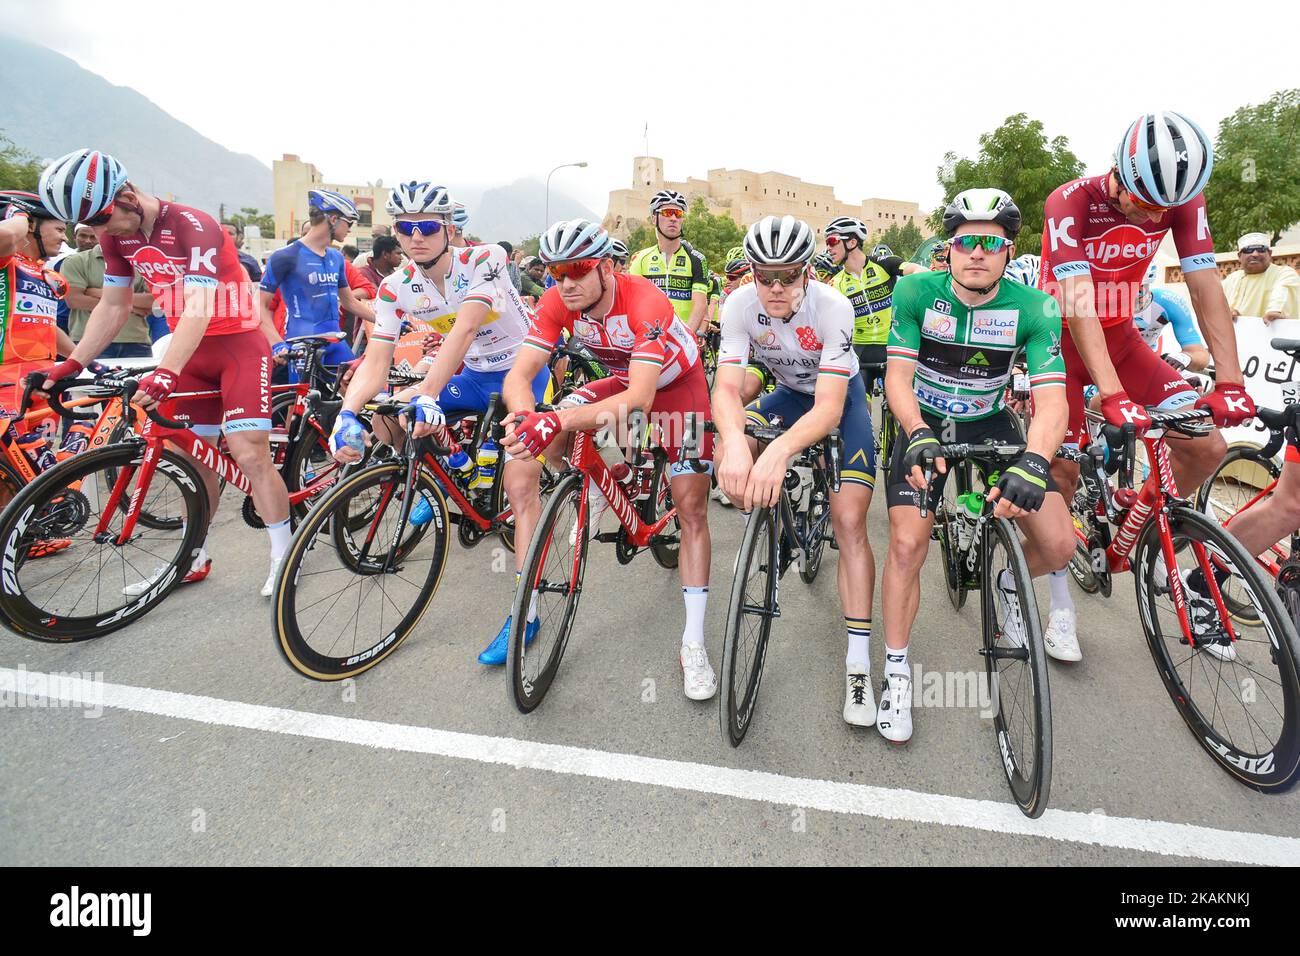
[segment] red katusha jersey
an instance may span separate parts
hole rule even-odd
[[[105,235],[101,243],[105,264],[104,286],[131,286],[133,271],[145,280],[173,330],[184,310],[184,289],[194,287],[216,289],[215,305],[206,335],[232,334],[256,328],[248,279],[229,235],[205,212],[173,203],[163,202],[150,235],[139,233],[126,237]]]
[[[695,338],[677,316],[668,297],[650,281],[640,276],[619,273],[613,275],[615,294],[611,310],[602,320],[567,310],[557,287],[552,287],[540,298],[536,316],[522,345],[540,349],[549,355],[565,330],[626,386],[630,362],[644,362],[660,367],[657,388],[667,386],[699,363],[699,351]]]
[[[1172,233],[1184,274],[1217,267],[1203,194],[1141,225],[1131,223],[1109,200],[1107,175],[1078,179],[1060,187],[1050,194],[1045,203],[1045,224],[1042,242],[1041,287],[1061,299],[1059,283],[1068,278],[1089,276],[1094,284],[1096,309],[1102,328],[1133,322],[1137,294],[1150,263],[1166,234]]]

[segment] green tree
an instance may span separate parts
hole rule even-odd
[[[1262,105],[1241,107],[1221,123],[1215,146],[1215,164],[1205,195],[1212,230],[1223,240],[1234,242],[1239,235],[1254,231],[1269,233],[1274,244],[1284,230],[1300,219],[1300,88],[1278,91]]]
[[[43,166],[39,159],[17,145],[4,133],[0,131],[0,189],[12,189],[32,191],[36,189]]]
[[[523,239],[516,248],[523,253],[524,257],[535,256],[538,254],[540,245],[540,234],[534,234]]]
[[[271,238],[275,236],[274,214],[262,214],[254,207],[242,207],[239,213],[233,214],[228,217],[229,221],[246,228],[249,225],[257,225],[263,237]]]
[[[1000,188],[1011,195],[1022,212],[1024,224],[1016,243],[1017,254],[1040,253],[1044,220],[1043,211],[1045,199],[1057,186],[1083,175],[1083,165],[1070,149],[1066,137],[1058,136],[1048,141],[1040,121],[1030,120],[1024,112],[1007,118],[1000,127],[979,137],[980,152],[976,159],[960,158],[948,151],[938,172],[938,181],[943,188],[945,204],[964,189],[980,187]],[[942,229],[942,206],[931,216],[928,224],[936,233]]]
[[[906,260],[910,259],[926,238],[914,222],[909,221],[901,226],[897,223],[892,223],[888,229],[874,237],[870,245],[883,243],[889,246],[895,254]]]
[[[725,265],[724,260],[726,252],[743,241],[744,233],[729,216],[710,214],[704,198],[696,198],[683,222],[683,237],[698,251],[704,255],[711,270],[720,273]],[[625,242],[633,254],[656,243],[657,237],[652,223],[644,223],[631,232]]]

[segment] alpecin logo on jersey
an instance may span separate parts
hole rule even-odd
[[[1126,223],[1109,228],[1099,236],[1084,241],[1085,252],[1094,269],[1112,272],[1117,272],[1154,256],[1165,231],[1161,230],[1157,235],[1150,235],[1140,228],[1131,224]]]
[[[934,310],[947,315],[951,315],[951,305],[947,300],[940,298],[935,298],[933,305]]]
[[[146,245],[139,249],[131,258],[134,269],[149,286],[154,289],[170,287],[187,274],[181,258],[168,256],[155,246]]]

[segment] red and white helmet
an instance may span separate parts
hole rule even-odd
[[[1213,165],[1213,147],[1204,133],[1194,122],[1175,111],[1146,113],[1131,124],[1115,152],[1115,167],[1124,188],[1148,204],[1166,208],[1184,205],[1201,193],[1209,179]]]

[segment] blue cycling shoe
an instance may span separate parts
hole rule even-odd
[[[421,527],[429,522],[433,516],[432,508],[427,499],[422,494],[411,508],[409,515],[409,523],[417,527]]]
[[[507,656],[509,636],[512,624],[512,617],[507,617],[506,621],[498,634],[477,658],[480,664],[496,666],[504,665]],[[536,638],[540,625],[540,619],[536,619],[527,623],[525,631],[525,647],[529,646]]]

